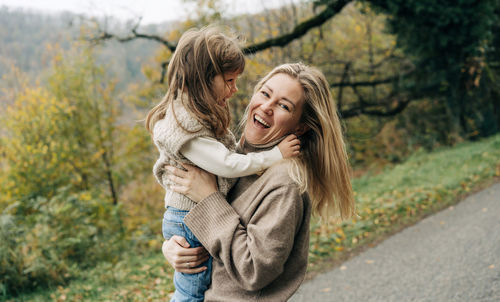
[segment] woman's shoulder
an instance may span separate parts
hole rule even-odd
[[[268,168],[260,177],[262,180],[270,186],[276,187],[281,186],[285,186],[298,187],[298,185],[293,179],[290,175],[290,170],[292,169],[292,165],[291,161],[287,160],[282,160]]]

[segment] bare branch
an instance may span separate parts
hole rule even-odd
[[[146,39],[155,41],[162,44],[166,47],[171,51],[175,51],[176,45],[169,41],[164,39],[161,36],[145,34],[137,32],[137,28],[136,27],[131,30],[131,35],[125,37],[121,37],[110,33],[106,31],[101,31],[101,34],[96,37],[94,37],[87,40],[94,43],[100,43],[98,42],[114,39],[120,42],[129,42],[138,39]]]
[[[439,87],[439,83],[433,83],[399,94],[394,92],[385,98],[377,101],[376,103],[359,103],[356,105],[344,110],[339,110],[341,116],[346,119],[362,115],[385,117],[394,116],[402,112],[410,103],[432,95],[432,93],[436,93]]]
[[[330,84],[331,89],[332,88],[339,87],[351,87],[353,88],[365,86],[375,86],[383,84],[388,84],[402,79],[408,77],[413,74],[413,71],[403,74],[397,75],[383,79],[371,81],[366,81],[350,82],[342,81],[338,83],[334,83]]]
[[[388,98],[379,102],[393,103],[389,108],[385,110],[377,109],[369,109],[375,107],[380,107],[380,105],[369,104],[365,104],[359,103],[358,106],[350,108],[346,110],[341,110],[340,114],[342,118],[350,118],[361,115],[366,115],[382,117],[394,116],[403,111],[408,105],[411,101],[416,100],[408,97],[399,96],[399,99],[393,98]]]
[[[299,38],[306,34],[310,29],[320,26],[342,10],[351,0],[339,0],[332,3],[328,4],[322,12],[315,16],[297,25],[290,33],[282,35],[278,37],[269,39],[263,42],[248,46],[243,49],[244,54],[252,54],[276,46],[281,47],[285,46],[294,40]]]

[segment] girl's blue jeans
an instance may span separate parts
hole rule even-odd
[[[212,256],[204,263],[200,266],[207,266],[207,270],[196,274],[186,274],[175,271],[174,276],[174,284],[176,289],[170,302],[199,301],[203,301],[205,292],[209,287],[211,282]],[[185,238],[191,247],[203,246],[199,241],[184,223],[183,220],[189,211],[182,210],[171,207],[167,207],[164,216],[162,226],[163,235],[166,240],[170,239],[174,234]]]

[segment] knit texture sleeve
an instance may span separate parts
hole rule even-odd
[[[266,193],[260,202],[247,225],[243,225],[239,215],[224,198],[219,192],[214,193],[203,200],[185,217],[184,221],[213,257],[222,262],[231,279],[242,288],[249,291],[260,290],[272,282],[283,272],[285,263],[293,247],[296,234],[301,225],[304,214],[304,203],[298,189],[294,183],[277,187]]]

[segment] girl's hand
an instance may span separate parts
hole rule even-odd
[[[218,190],[216,179],[214,175],[194,166],[186,164],[181,164],[187,171],[182,170],[172,166],[166,166],[167,171],[169,171],[168,179],[175,183],[175,185],[171,185],[170,189],[178,193],[185,195],[193,201],[198,202],[202,200]]]
[[[300,155],[300,141],[295,134],[290,134],[282,141],[278,144],[278,147],[284,159],[289,158]]]
[[[189,248],[189,243],[182,237],[174,235],[170,239],[163,242],[162,249],[165,258],[172,266],[175,270],[182,273],[191,274],[199,273],[206,270],[207,266],[197,267],[210,258],[209,255],[204,247]]]

